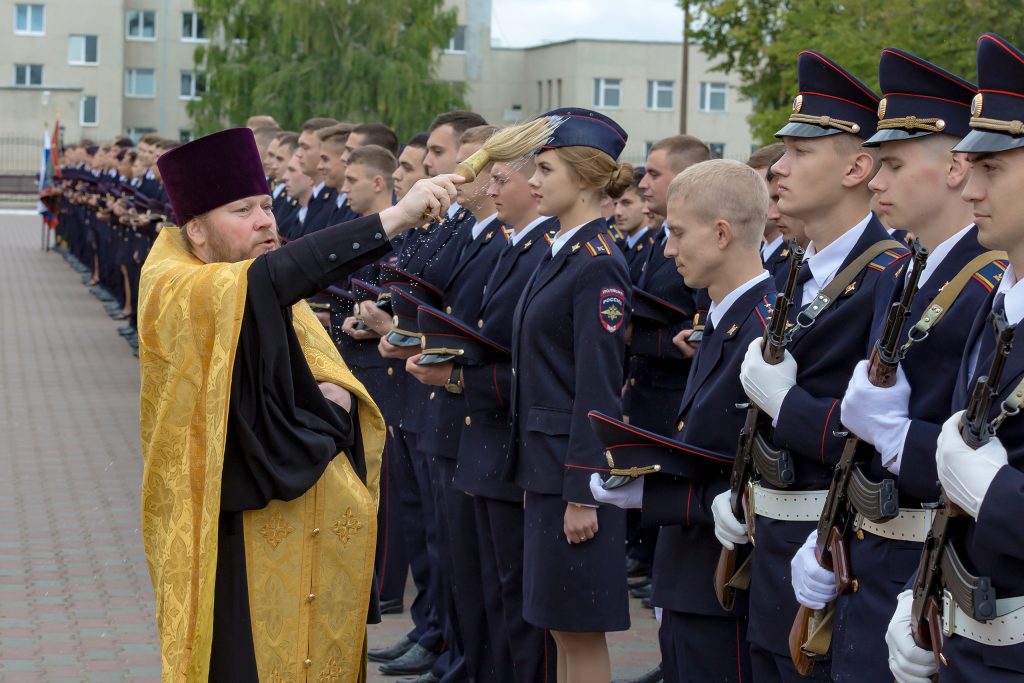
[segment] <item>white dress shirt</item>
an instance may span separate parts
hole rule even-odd
[[[822,288],[826,287],[835,277],[846,259],[865,231],[872,217],[871,213],[818,253],[812,242],[808,245],[805,260],[809,265],[812,275],[811,279],[806,282],[804,286],[801,306],[805,306],[811,303]]]

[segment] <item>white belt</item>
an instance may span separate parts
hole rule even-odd
[[[935,510],[927,509],[905,509],[901,508],[897,517],[891,520],[881,523],[876,523],[859,516],[857,521],[861,530],[883,538],[894,540],[903,540],[924,543],[931,528]]]
[[[785,521],[810,521],[817,522],[821,515],[826,497],[828,492],[824,490],[787,492],[764,488],[755,482],[753,486],[753,505],[755,514],[768,518]]]
[[[962,610],[952,598],[948,591],[943,592],[943,632],[948,636],[956,634],[978,643],[993,646],[1006,646],[1024,643],[1024,596],[996,600],[996,611],[997,617],[986,622],[979,622]]]

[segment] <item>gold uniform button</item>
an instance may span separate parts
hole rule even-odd
[[[677,431],[682,431],[684,427],[684,421],[680,420],[677,425],[676,427]]]
[[[450,315],[452,313],[452,309],[451,306],[447,306],[445,310],[446,310],[446,313]]]
[[[636,378],[630,378],[630,380],[629,381],[631,386],[635,386],[636,384]]]
[[[307,601],[311,603],[316,599],[316,595],[311,593],[307,597]]]
[[[484,326],[484,321],[483,319],[479,319],[477,324],[478,328],[482,329]]]
[[[319,535],[320,531],[320,529],[318,528],[314,528],[311,533],[312,536],[315,537]]]
[[[465,421],[466,426],[470,426],[471,424],[471,418],[470,416],[466,416]]]
[[[304,662],[305,669],[306,668],[310,668],[312,665],[312,660],[310,659],[306,659]]]
[[[393,376],[394,372],[394,368],[392,367],[388,367],[387,369],[387,373],[389,376]]]
[[[435,398],[436,394],[436,392],[431,392],[429,396],[429,400],[433,400]]]

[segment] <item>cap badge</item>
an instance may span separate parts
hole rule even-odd
[[[798,95],[793,99],[792,107],[793,111],[798,113],[802,110],[803,99],[802,95]]]
[[[877,114],[879,120],[884,120],[887,107],[887,98],[883,98],[879,102]]]
[[[977,118],[981,116],[983,108],[983,97],[982,93],[977,93],[973,99],[971,105],[971,117]]]

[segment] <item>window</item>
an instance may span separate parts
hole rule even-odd
[[[647,110],[671,110],[673,107],[673,81],[663,80],[647,80]]]
[[[705,112],[726,112],[727,93],[728,87],[726,83],[714,82],[701,82],[700,87],[700,111]]]
[[[153,69],[128,69],[126,74],[125,95],[128,97],[151,98],[155,96],[155,77]]]
[[[71,35],[69,38],[69,48],[68,63],[74,65],[95,65],[99,63],[98,52],[98,36],[94,35]]]
[[[182,40],[191,41],[202,41],[207,39],[205,24],[200,14],[196,12],[182,12],[181,36]]]
[[[594,80],[594,107],[619,108],[621,105],[621,79],[610,79],[600,78]]]
[[[97,96],[93,95],[84,95],[81,100],[80,119],[80,125],[85,126],[96,126],[98,123],[98,119]]]
[[[184,143],[190,142],[195,138],[191,130],[187,129],[179,129],[179,142]]]
[[[562,79],[558,77],[557,82],[557,107],[562,107]]]
[[[157,132],[156,128],[146,127],[130,128],[127,129],[127,135],[131,138],[133,142],[137,143],[144,135]]]
[[[716,159],[720,159],[724,158],[725,143],[708,143],[708,147],[709,147],[712,158]]]
[[[15,64],[15,85],[22,86],[41,86],[43,81],[42,76],[43,66],[38,64]]]
[[[200,99],[205,91],[205,75],[201,72],[189,71],[180,71],[180,84],[179,97],[182,99]]]
[[[654,141],[645,141],[644,146],[644,150],[643,155],[645,159],[649,155],[650,151],[654,144]]]
[[[156,15],[155,11],[129,10],[127,13],[127,26],[126,35],[129,40],[155,40],[155,31]]]
[[[15,6],[15,33],[23,35],[45,35],[44,7],[42,4],[29,4],[17,3]]]
[[[449,42],[446,52],[453,53],[465,53],[466,49],[466,25],[458,25]]]

